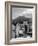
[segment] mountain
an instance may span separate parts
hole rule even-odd
[[[16,18],[17,19],[12,20],[12,24],[23,23],[23,21],[28,21],[29,23],[32,22],[32,18],[27,18],[23,16],[20,16]]]

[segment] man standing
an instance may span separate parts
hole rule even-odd
[[[24,37],[27,37],[27,33],[29,30],[29,25],[27,21],[24,21],[23,23],[25,28]]]

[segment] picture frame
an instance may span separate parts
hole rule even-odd
[[[10,44],[21,44],[22,43],[23,44],[23,43],[36,43],[37,42],[37,4],[36,3],[12,2],[11,1],[7,1],[5,2],[5,44],[11,45]],[[13,38],[13,39],[11,37],[12,32],[11,31],[12,30],[12,24],[11,23],[12,23],[12,15],[14,15],[15,14],[15,16],[14,17],[17,15],[16,13],[21,14],[17,12],[20,11],[23,12],[21,10],[26,10],[24,8],[26,8],[27,9],[28,8],[27,12],[29,13],[28,10],[33,13],[31,13],[32,14],[32,17],[31,17],[32,19],[31,20],[29,19],[30,22],[33,22],[31,23],[32,24],[31,26],[32,26],[32,32],[31,33],[32,33],[32,37],[31,38],[25,38],[25,37],[21,39],[21,38],[18,38],[16,37],[16,38]],[[28,17],[26,16],[27,18],[30,18],[30,16],[28,16]],[[16,19],[14,18],[16,22]],[[16,12],[14,10],[16,10]],[[18,9],[20,9],[18,10]],[[12,13],[14,13],[12,14]],[[18,34],[16,33],[16,34]],[[29,34],[27,33],[27,34]],[[22,14],[22,13],[21,13]],[[19,20],[19,19],[18,19]],[[27,19],[26,19],[27,20]],[[28,24],[27,24],[28,25]],[[28,26],[27,26],[28,27]],[[26,34],[25,34],[26,35]],[[21,35],[20,35],[21,36]],[[12,39],[12,40],[11,40]]]

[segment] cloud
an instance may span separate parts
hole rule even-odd
[[[16,7],[12,8],[12,18],[14,19],[18,17],[19,16],[24,16],[29,18],[32,17],[32,9],[22,8],[14,8]]]

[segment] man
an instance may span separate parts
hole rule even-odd
[[[18,22],[16,25],[16,36],[18,39],[19,35],[20,25]]]
[[[27,33],[29,30],[29,26],[27,21],[24,21],[23,24],[25,28],[24,37],[27,37]]]

